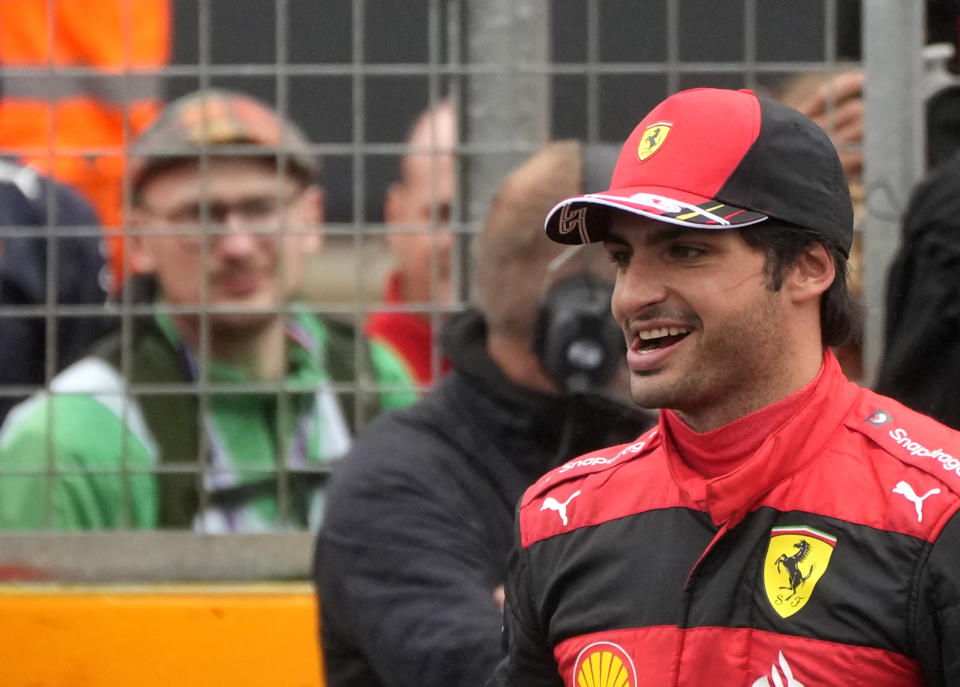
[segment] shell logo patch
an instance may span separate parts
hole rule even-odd
[[[636,671],[632,660],[623,648],[612,642],[600,641],[589,645],[580,652],[574,665],[572,687],[637,687]]]
[[[660,122],[647,127],[642,134],[638,148],[638,159],[642,161],[646,160],[659,150],[667,138],[671,129],[671,124]]]
[[[817,583],[826,571],[837,541],[836,537],[813,528],[799,526],[773,528],[763,568],[764,586],[768,600],[775,611],[783,618],[788,618],[802,609],[809,599]]]

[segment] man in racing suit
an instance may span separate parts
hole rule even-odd
[[[845,379],[831,350],[856,332],[856,312],[845,286],[846,260],[852,239],[852,209],[836,151],[819,128],[795,110],[745,91],[698,89],[670,96],[642,120],[623,146],[608,191],[564,200],[547,216],[547,234],[560,243],[602,241],[619,269],[611,307],[626,336],[632,395],[639,405],[661,408],[659,424],[632,443],[586,454],[545,475],[525,493],[518,510],[518,542],[509,564],[504,638],[509,652],[492,679],[497,685],[817,687],[825,685],[960,685],[960,434]]]

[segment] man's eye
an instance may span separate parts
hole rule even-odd
[[[613,263],[619,268],[625,268],[629,265],[631,254],[627,251],[608,251],[608,256]]]
[[[702,248],[683,244],[672,244],[670,247],[670,256],[675,259],[687,260],[696,258],[703,255],[707,252]]]
[[[198,203],[194,205],[187,205],[180,208],[171,213],[170,218],[177,223],[191,224],[198,223],[201,218],[201,208]]]
[[[276,212],[278,203],[276,199],[272,197],[257,197],[247,199],[237,204],[236,210],[246,219],[251,220],[259,220],[271,216]]]

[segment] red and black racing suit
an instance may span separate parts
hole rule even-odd
[[[502,685],[570,685],[577,687],[872,686],[960,686],[960,434],[891,400],[847,382],[832,354],[826,353],[823,376],[810,401],[734,471],[714,479],[702,479],[682,463],[661,424],[632,443],[588,454],[545,475],[525,494],[518,512],[519,544],[510,561],[505,635],[509,652],[492,681]]]

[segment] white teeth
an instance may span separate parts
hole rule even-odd
[[[654,329],[645,330],[639,331],[639,338],[642,340],[648,340],[665,337],[669,335],[672,336],[689,333],[690,329],[679,327],[663,327]]]
[[[667,331],[664,327],[664,329],[654,329],[641,331],[639,334],[641,340],[648,340],[661,337],[666,335]]]

